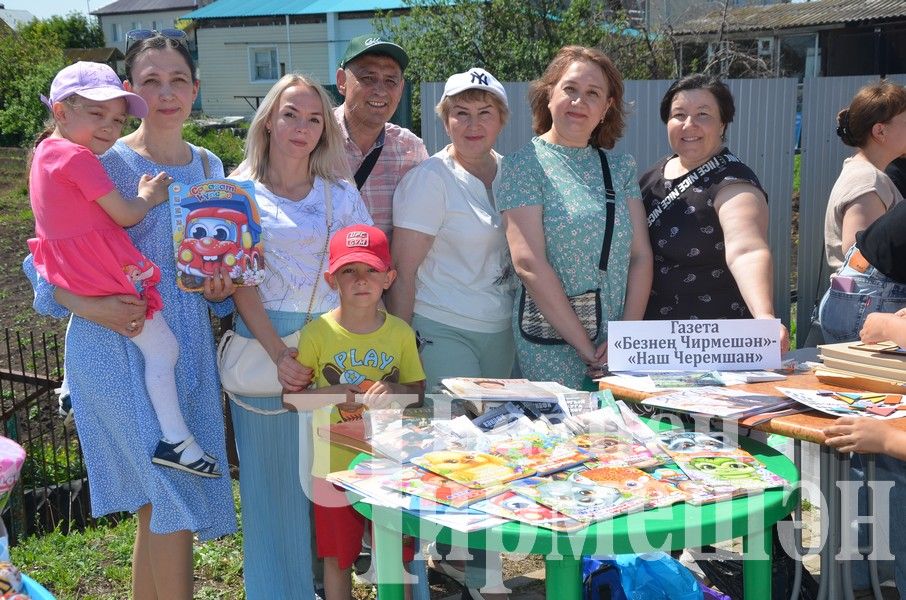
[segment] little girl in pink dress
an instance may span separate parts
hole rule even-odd
[[[139,96],[124,90],[118,76],[108,65],[80,61],[59,71],[51,86],[50,99],[41,98],[53,111],[54,126],[36,143],[29,176],[30,197],[36,225],[36,237],[28,241],[38,274],[54,285],[80,296],[105,296],[127,294],[144,298],[147,302],[144,326],[131,338],[144,356],[146,387],[163,434],[151,459],[154,463],[206,477],[221,477],[216,460],[200,448],[185,424],[176,391],[174,370],[178,356],[178,342],[160,312],[163,304],[156,286],[160,279],[160,269],[138,251],[123,228],[138,223],[152,207],[168,200],[167,188],[172,179],[165,173],[142,177],[136,199],[123,199],[96,157],[109,149],[120,135],[127,113],[142,118],[148,113],[147,103]],[[111,398],[112,402],[129,402],[131,398]],[[127,328],[131,332],[139,328],[135,320]],[[75,372],[66,377],[79,377]]]

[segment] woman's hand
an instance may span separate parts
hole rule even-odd
[[[313,370],[299,363],[296,359],[298,352],[296,348],[285,346],[283,350],[279,353],[276,362],[277,368],[278,380],[285,391],[293,392],[297,392],[301,391],[309,386],[313,378]]]
[[[78,296],[60,288],[55,288],[55,300],[76,315],[113,331],[129,337],[134,337],[141,332],[145,319],[146,301],[142,298],[127,294],[95,297]]]
[[[213,276],[204,280],[203,294],[206,300],[213,302],[220,302],[231,296],[234,292],[236,287],[229,275],[228,270],[221,266],[218,266],[214,268]]]
[[[876,343],[889,340],[892,336],[889,332],[894,325],[903,318],[897,314],[882,313],[877,312],[868,314],[860,332],[860,340],[864,343]]]

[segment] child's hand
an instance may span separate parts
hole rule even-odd
[[[832,426],[825,428],[824,433],[826,437],[825,443],[829,446],[836,448],[839,452],[874,453],[886,453],[886,439],[897,430],[884,421],[867,417],[840,417]]]
[[[376,381],[359,397],[359,401],[371,408],[381,409],[388,408],[403,408],[405,405],[404,399],[398,396],[412,393],[407,386],[401,384],[383,381]]]
[[[233,294],[236,287],[229,275],[228,269],[222,266],[216,266],[211,277],[204,278],[203,289],[203,294],[206,300],[213,302],[221,302]]]
[[[167,201],[169,196],[168,189],[173,180],[167,173],[162,172],[153,177],[146,174],[142,175],[138,187],[138,195],[147,201],[152,207]]]
[[[312,380],[313,370],[299,363],[296,359],[298,352],[296,348],[292,348],[287,346],[279,354],[276,362],[277,368],[278,380],[285,390],[291,392],[298,392],[308,387]]]

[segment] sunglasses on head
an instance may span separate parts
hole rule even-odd
[[[187,36],[184,30],[173,28],[164,28],[159,30],[147,29],[134,29],[127,32],[125,37],[126,45],[126,53],[131,46],[140,41],[157,37],[162,37],[168,39],[174,40],[184,47],[188,48]]]

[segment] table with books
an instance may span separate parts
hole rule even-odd
[[[372,452],[360,455],[347,471],[332,473],[327,479],[347,490],[357,510],[373,521],[378,594],[383,599],[403,598],[401,552],[402,534],[467,548],[545,556],[547,597],[577,599],[582,597],[581,556],[616,554],[695,547],[737,537],[744,537],[744,585],[748,597],[757,597],[771,585],[771,526],[791,512],[798,502],[798,469],[779,452],[754,440],[741,440],[739,445],[722,435],[665,428],[656,432],[623,403],[603,391],[587,395],[585,413],[575,398],[547,403],[540,397],[525,398],[525,388],[473,420],[464,415],[450,420],[406,416],[399,411],[366,410],[362,424],[341,423],[319,433],[345,445]],[[562,414],[550,407],[559,404]]]
[[[826,526],[826,538],[819,550],[821,565],[819,597],[843,598],[851,588],[851,562],[837,560],[843,538],[843,529],[853,515],[842,515],[843,503],[838,482],[851,480],[850,456],[826,445],[823,431],[840,416],[859,415],[889,420],[895,427],[906,430],[906,390],[901,382],[906,380],[906,357],[899,358],[901,371],[898,381],[895,371],[886,372],[884,378],[864,372],[861,365],[891,369],[895,366],[874,348],[855,343],[819,346],[820,357],[824,364],[816,370],[789,374],[781,381],[766,381],[736,384],[729,388],[747,395],[772,396],[778,399],[777,410],[768,409],[738,418],[728,415],[716,417],[732,424],[794,439],[796,467],[801,467],[801,441],[819,444],[819,488],[824,504],[821,517]],[[611,391],[616,398],[669,410],[669,401],[654,400],[655,396],[666,397],[670,390],[654,391],[643,386],[634,386],[627,380],[615,376],[599,381],[601,389]],[[874,457],[863,454],[867,478],[873,478]],[[796,411],[780,399],[791,397],[804,404]],[[876,564],[870,563],[873,586],[877,583]],[[797,528],[797,542],[802,532]],[[880,598],[880,591],[875,589],[875,596]]]

